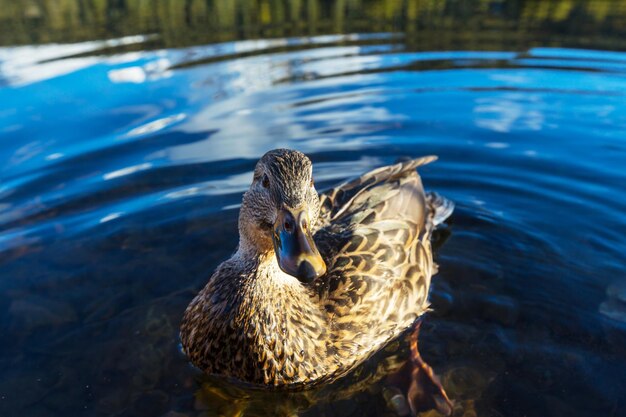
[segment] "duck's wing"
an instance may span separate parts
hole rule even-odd
[[[321,220],[314,239],[327,264],[328,273],[315,282],[319,300],[332,318],[339,352],[358,352],[378,346],[412,323],[428,307],[427,298],[433,266],[430,244],[430,233],[434,225],[434,216],[416,168],[432,161],[437,157],[429,156],[380,168],[330,190],[321,196]]]
[[[372,190],[378,186],[397,181],[399,179],[406,177],[415,172],[417,167],[430,163],[436,160],[437,156],[426,156],[421,158],[400,162],[392,165],[379,168],[364,174],[361,176],[341,184],[321,194],[320,195],[320,204],[319,227],[327,226],[347,213],[351,209],[356,208],[356,203],[359,203],[359,197],[371,195]],[[423,195],[423,188],[420,181],[421,192]],[[384,206],[378,209],[385,212]]]

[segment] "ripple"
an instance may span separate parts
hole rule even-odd
[[[152,35],[137,35],[101,41],[87,42],[72,44],[59,44],[31,46],[9,47],[0,48],[0,86],[22,87],[34,83],[62,76],[97,63],[99,59],[95,57],[84,57],[84,54],[98,52],[104,49],[112,49],[133,44],[141,44],[155,37]]]
[[[316,187],[320,190],[405,156],[439,155],[438,162],[419,169],[425,186],[455,201],[457,209],[447,225],[437,232],[437,259],[441,272],[433,281],[433,314],[425,321],[424,348],[445,381],[458,390],[464,375],[482,376],[468,400],[500,415],[505,408],[496,399],[544,398],[547,391],[555,402],[572,403],[575,392],[588,392],[602,405],[619,397],[609,389],[619,385],[623,364],[610,368],[622,348],[624,303],[620,280],[624,267],[626,211],[623,132],[626,127],[624,52],[542,47],[525,50],[418,50],[404,34],[376,33],[250,40],[189,47],[126,52],[125,46],[151,41],[151,37],[26,49],[14,55],[0,49],[4,88],[0,88],[0,100],[11,107],[0,113],[4,134],[12,136],[0,145],[0,259],[8,279],[1,280],[0,306],[18,305],[7,319],[6,335],[38,351],[32,362],[46,369],[53,354],[60,368],[95,379],[124,377],[114,384],[133,393],[160,390],[177,380],[176,401],[186,402],[193,390],[184,384],[194,376],[172,344],[182,309],[211,272],[237,245],[237,210],[258,158],[270,148],[289,147],[304,151],[313,159]],[[158,375],[127,376],[137,357]],[[22,301],[30,292],[58,295],[59,303]],[[595,389],[591,363],[601,369],[603,393]],[[3,357],[19,358],[12,344],[5,344]],[[127,359],[126,369],[116,369],[119,356]],[[102,366],[94,357],[114,357]],[[37,320],[27,321],[29,311],[37,313]],[[525,402],[519,410],[536,411]],[[61,317],[71,310],[72,321]],[[51,319],[55,326],[38,325]]]

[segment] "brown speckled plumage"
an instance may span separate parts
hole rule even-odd
[[[295,387],[340,377],[377,351],[414,322],[428,307],[427,299],[431,275],[435,272],[431,254],[430,235],[435,225],[450,214],[453,205],[435,194],[426,195],[415,169],[436,159],[426,157],[377,169],[318,196],[312,184],[311,164],[307,157],[297,151],[275,150],[265,155],[257,165],[252,186],[244,196],[239,221],[240,245],[234,256],[219,266],[205,287],[194,299],[185,312],[181,328],[181,338],[184,350],[194,364],[208,373],[223,375],[248,382],[278,387]],[[278,265],[271,243],[271,225],[281,204],[307,207],[313,228],[314,239],[327,267],[327,273],[307,285],[283,272]]]

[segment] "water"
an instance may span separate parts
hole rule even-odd
[[[626,414],[626,215],[626,79],[626,2],[435,2],[429,3],[359,2],[258,3],[196,2],[147,10],[137,2],[110,2],[107,10],[87,7],[82,2],[30,3],[22,8],[1,0],[0,97],[0,415],[5,416],[99,416],[328,415],[396,415],[385,399],[383,382],[303,394],[267,394],[246,391],[200,375],[179,352],[177,330],[183,310],[219,262],[228,257],[236,245],[237,209],[257,158],[272,147],[292,147],[310,155],[319,190],[403,156],[439,155],[440,161],[421,170],[425,185],[453,200],[458,206],[447,228],[439,233],[437,257],[440,268],[432,293],[434,312],[427,317],[421,337],[422,354],[441,377],[459,416],[617,416]]]

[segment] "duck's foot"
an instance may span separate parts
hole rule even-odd
[[[452,404],[438,378],[434,373],[433,369],[421,358],[418,349],[418,338],[420,325],[419,321],[410,337],[411,358],[405,365],[388,379],[391,385],[407,387],[407,381],[409,387],[406,393],[406,400],[413,415],[417,415],[417,413],[433,409],[444,415],[448,416],[452,414],[453,409]]]

